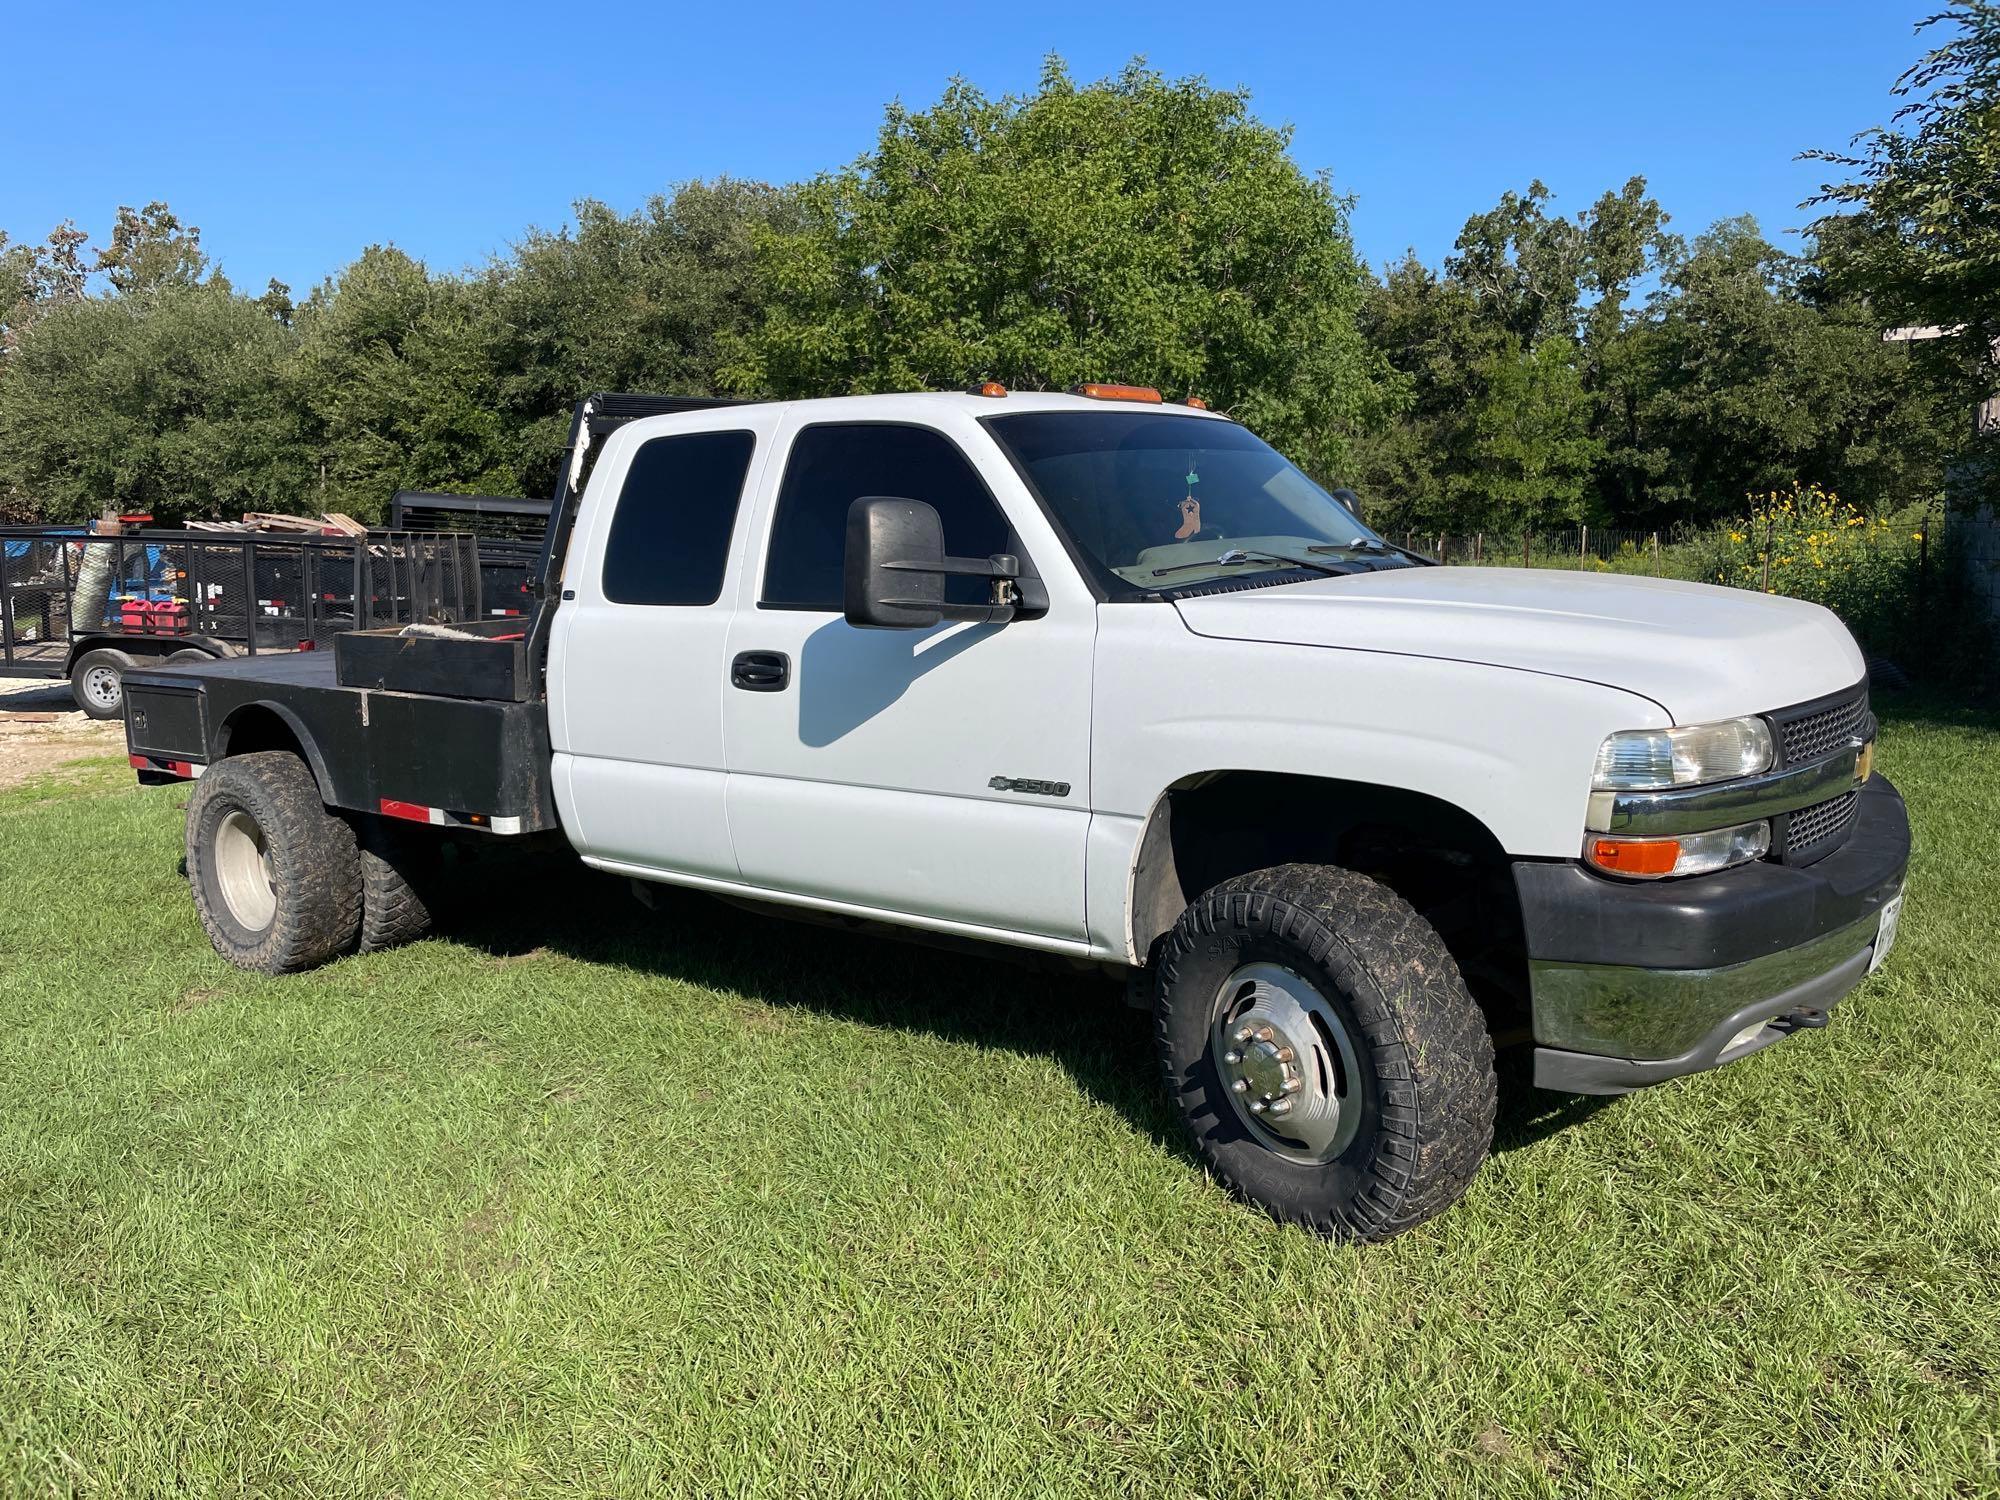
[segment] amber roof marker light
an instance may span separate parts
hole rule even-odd
[[[968,394],[991,398],[1002,398],[1009,394],[1008,388],[1002,382],[989,380],[968,387]]]
[[[1129,401],[1156,404],[1162,403],[1164,398],[1158,389],[1145,386],[1110,383],[1084,383],[1070,388],[1070,394],[1096,399]]]
[[[1209,401],[1197,395],[1188,395],[1183,404],[1191,408],[1205,411],[1209,409]]]

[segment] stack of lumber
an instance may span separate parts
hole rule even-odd
[[[185,530],[231,534],[276,534],[361,537],[367,534],[369,528],[343,513],[326,513],[317,518],[274,513],[245,512],[241,522],[191,520],[184,522]]]

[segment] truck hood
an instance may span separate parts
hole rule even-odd
[[[1188,629],[1201,636],[1449,659],[1582,680],[1636,693],[1657,702],[1679,724],[1769,710],[1831,694],[1859,682],[1866,668],[1851,635],[1832,613],[1816,604],[1729,588],[1649,578],[1536,569],[1436,566],[1360,573],[1289,585],[1177,599],[1176,605]]]

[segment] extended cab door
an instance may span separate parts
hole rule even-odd
[[[778,415],[753,408],[643,422],[613,434],[597,464],[564,575],[565,596],[552,636],[548,678],[558,806],[571,840],[587,858],[732,881],[738,870],[725,817],[721,711],[728,625],[734,601],[732,562],[741,551],[739,519]]]
[[[973,419],[927,402],[932,421],[831,422],[789,417],[764,476],[740,603],[727,640],[733,676],[722,694],[729,822],[743,879],[751,884],[915,917],[927,924],[1035,935],[1052,947],[1084,940],[1084,860],[1090,807],[1089,722],[1095,605],[1013,471]],[[860,629],[842,618],[842,558],[848,506],[867,494],[921,499],[941,512],[947,552],[968,557],[1013,551],[1050,589],[1048,613],[995,626],[947,622],[929,630]],[[980,593],[983,580],[952,579]]]

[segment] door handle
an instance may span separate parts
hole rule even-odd
[[[738,689],[756,692],[775,692],[784,690],[790,681],[790,660],[786,653],[771,651],[750,651],[738,654],[731,664],[731,684]]]

